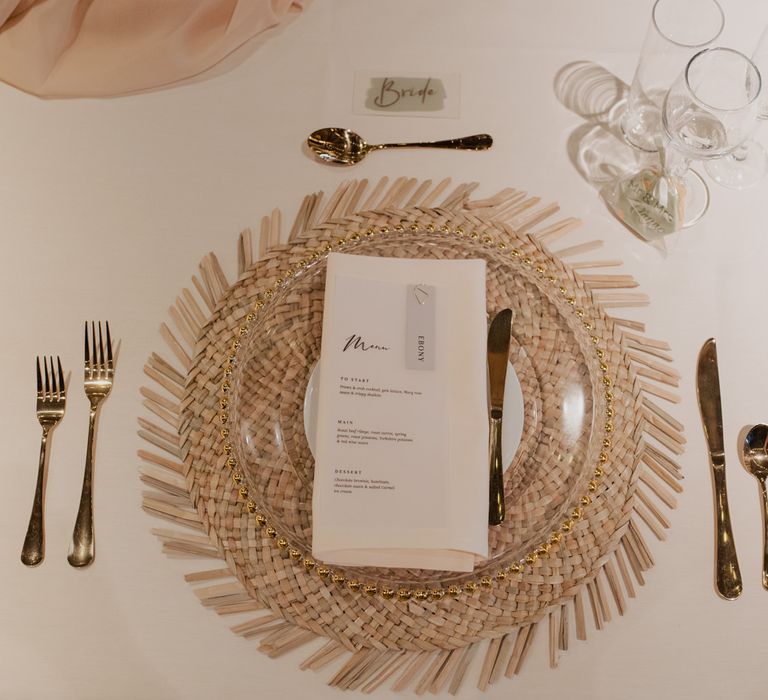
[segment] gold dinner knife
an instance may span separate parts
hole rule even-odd
[[[487,345],[487,353],[489,377],[490,415],[490,469],[489,492],[489,525],[497,525],[502,523],[505,516],[502,452],[502,426],[504,393],[510,342],[512,313],[511,309],[504,309],[495,316],[489,329]]]
[[[716,344],[714,339],[709,339],[704,344],[698,356],[697,371],[697,394],[713,477],[716,515],[716,585],[719,595],[728,600],[736,599],[742,593],[742,581],[732,531],[727,497],[721,399],[717,358]]]

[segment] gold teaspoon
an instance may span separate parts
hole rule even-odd
[[[347,129],[333,127],[316,130],[307,139],[308,146],[316,155],[320,159],[326,162],[344,165],[352,165],[358,163],[371,151],[387,148],[410,148],[421,147],[476,151],[489,149],[494,141],[489,134],[479,134],[450,140],[426,142],[381,144],[375,145],[366,143],[362,137],[356,133]]]
[[[768,426],[763,424],[757,424],[750,429],[745,438],[742,448],[743,463],[748,472],[752,474],[758,481],[762,498],[764,531],[763,538],[763,559],[762,586],[768,591],[768,492],[766,488],[766,481],[768,477],[768,450],[766,446],[768,439]]]

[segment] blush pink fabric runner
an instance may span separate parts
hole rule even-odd
[[[112,96],[165,87],[197,76],[217,65],[252,38],[303,10],[304,0],[0,0],[0,80],[27,92],[43,97],[87,97]]]

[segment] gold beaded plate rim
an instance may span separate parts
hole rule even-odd
[[[273,284],[257,296],[243,323],[237,330],[227,353],[219,390],[219,435],[224,462],[237,493],[258,527],[262,528],[275,547],[286,552],[291,561],[309,573],[313,573],[328,584],[344,586],[351,591],[388,600],[396,597],[400,600],[438,600],[444,597],[457,598],[464,594],[471,594],[480,588],[489,589],[508,580],[510,576],[522,577],[539,558],[546,557],[554,546],[560,545],[571,532],[597,494],[604,474],[603,465],[609,460],[613,422],[614,384],[604,349],[600,347],[600,338],[592,333],[595,325],[588,317],[586,311],[576,305],[576,299],[553,271],[543,264],[536,264],[532,257],[488,232],[468,231],[461,227],[409,224],[400,223],[392,226],[371,227],[331,241],[324,242],[304,258],[277,277]],[[339,251],[348,244],[360,241],[363,236],[368,237],[391,233],[417,233],[422,230],[430,234],[467,237],[497,250],[532,270],[563,298],[588,335],[594,350],[604,389],[602,398],[605,404],[605,422],[599,431],[601,448],[586,490],[574,502],[578,503],[556,529],[518,560],[501,567],[491,575],[486,575],[446,588],[392,587],[348,577],[341,568],[327,566],[295,546],[273,526],[249,492],[229,438],[229,396],[232,388],[231,381],[243,337],[249,333],[251,325],[265,306],[286,283],[308,268],[317,264],[331,252]]]

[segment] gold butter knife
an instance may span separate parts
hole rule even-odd
[[[719,595],[728,600],[736,599],[742,593],[742,581],[732,531],[728,504],[726,483],[722,412],[716,344],[713,338],[705,342],[698,356],[697,371],[697,394],[713,477],[716,515],[716,585]]]
[[[487,353],[489,380],[490,418],[490,465],[489,498],[489,525],[497,525],[503,522],[505,514],[502,453],[502,425],[505,384],[509,353],[512,313],[511,309],[504,309],[495,316],[489,329],[487,345]]]

